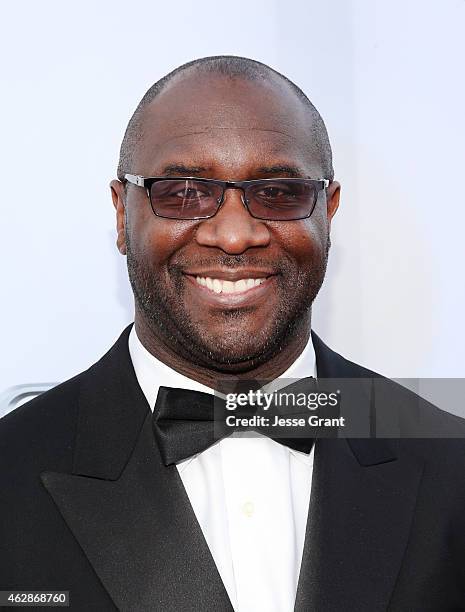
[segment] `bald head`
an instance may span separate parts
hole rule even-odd
[[[333,180],[332,154],[326,127],[319,113],[304,93],[291,81],[265,64],[250,59],[233,56],[213,56],[192,61],[177,68],[151,86],[143,97],[130,120],[122,142],[118,167],[118,179],[123,180],[125,173],[142,173],[142,169],[134,167],[139,146],[143,146],[144,134],[149,126],[156,129],[159,122],[173,121],[174,126],[183,120],[183,115],[201,112],[198,106],[199,97],[188,95],[191,90],[202,88],[202,105],[207,109],[213,103],[217,112],[218,97],[213,96],[209,101],[209,91],[213,91],[217,82],[229,81],[230,87],[221,89],[230,92],[231,106],[237,107],[234,98],[241,94],[242,106],[254,106],[257,98],[265,99],[269,107],[270,128],[279,131],[284,123],[291,121],[300,123],[300,130],[305,130],[308,141],[308,154],[314,157],[321,169],[322,177]],[[227,124],[226,109],[215,113],[217,120],[220,115]],[[221,96],[224,109],[228,107],[228,93]],[[176,112],[179,117],[173,116],[173,99],[176,100]],[[207,110],[205,117],[206,121],[213,115]],[[160,104],[161,98],[165,98],[166,104]]]

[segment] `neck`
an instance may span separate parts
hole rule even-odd
[[[225,370],[223,365],[217,367],[213,364],[209,366],[196,363],[182,356],[166,343],[162,335],[157,333],[147,322],[136,307],[135,320],[135,328],[138,338],[146,349],[159,360],[177,372],[213,389],[218,389],[219,381],[267,380],[271,381],[275,379],[287,370],[303,351],[309,339],[311,327],[311,310],[300,322],[295,328],[293,334],[285,345],[273,356],[267,361],[258,365],[251,363],[249,368],[242,368],[240,372]]]

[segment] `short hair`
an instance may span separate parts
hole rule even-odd
[[[285,82],[303,103],[310,114],[312,131],[313,143],[320,157],[325,178],[333,180],[334,174],[332,159],[332,152],[326,127],[321,116],[313,104],[301,89],[287,77],[265,64],[245,57],[227,55],[203,57],[186,63],[178,67],[160,79],[149,88],[141,100],[131,118],[126,129],[121,146],[117,174],[119,179],[123,180],[125,174],[133,172],[132,163],[134,151],[143,134],[142,115],[144,110],[169,83],[176,76],[188,70],[198,70],[203,74],[217,74],[229,77],[237,77],[252,81],[265,80],[272,76],[276,75]]]

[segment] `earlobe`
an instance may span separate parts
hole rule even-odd
[[[128,253],[127,252],[124,227],[122,229],[118,229],[117,238],[117,242],[116,242],[118,250],[119,250],[122,255],[126,255]]]
[[[113,180],[110,184],[112,198],[113,204],[116,210],[117,232],[117,242],[116,240],[117,247],[121,254],[126,255],[127,250],[125,236],[125,198],[124,185],[118,180]]]

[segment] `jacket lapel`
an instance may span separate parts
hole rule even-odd
[[[421,461],[400,456],[396,440],[360,438],[356,439],[321,439],[316,442],[311,498],[305,543],[295,608],[296,612],[355,610],[359,612],[379,612],[386,611],[407,543],[423,466]],[[318,378],[357,378],[374,375],[346,360],[330,349],[313,333],[317,362]],[[363,411],[369,413],[372,400],[370,387],[362,380],[358,400]]]
[[[164,467],[152,433],[150,409],[136,379],[128,349],[129,326],[109,352],[85,374],[81,388],[80,407],[72,474],[42,472],[42,481],[118,609],[124,611],[138,610],[142,612],[156,609],[180,612],[198,609],[207,612],[232,610],[228,596],[175,466]]]
[[[164,467],[152,433],[150,409],[136,379],[128,349],[129,326],[106,355],[83,375],[72,474],[43,472],[42,481],[118,609],[123,611],[160,609],[168,611],[233,611],[229,599],[175,466]],[[370,439],[321,439],[316,442],[310,511],[295,608],[296,612],[352,610],[378,612],[386,610],[407,542],[423,463],[400,456],[394,440]],[[319,378],[356,378],[372,375],[333,352],[313,333]],[[360,404],[368,411],[371,401],[370,390],[360,384]]]

